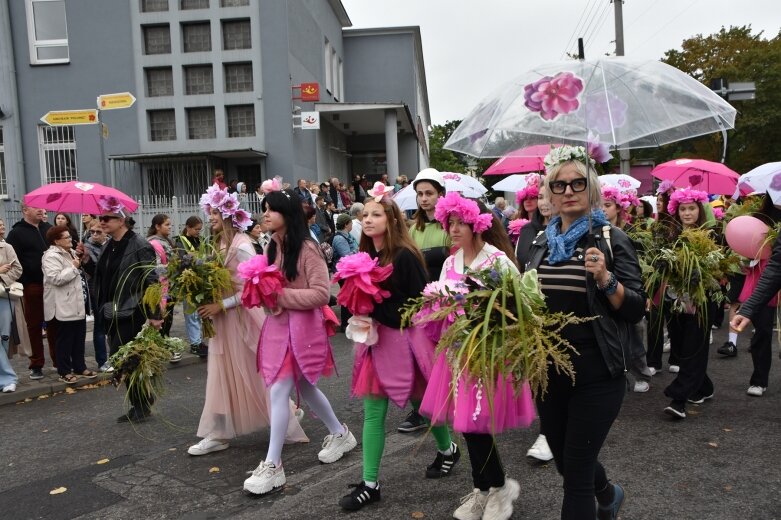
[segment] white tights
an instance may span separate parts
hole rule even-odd
[[[281,454],[290,418],[290,412],[289,397],[294,386],[294,379],[291,377],[274,382],[270,387],[271,417],[269,450],[265,461],[278,465],[281,463]],[[344,432],[344,428],[337,418],[326,396],[315,386],[302,377],[298,382],[299,391],[301,396],[315,415],[323,422],[331,434],[340,434]]]

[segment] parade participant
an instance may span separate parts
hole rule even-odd
[[[600,188],[593,161],[582,147],[563,146],[553,149],[545,159],[547,174],[545,184],[547,196],[558,213],[532,246],[528,268],[537,270],[549,310],[573,314],[578,317],[597,317],[590,322],[567,326],[561,333],[580,354],[571,356],[576,376],[574,382],[566,375],[550,368],[547,394],[537,396],[537,405],[544,432],[553,454],[557,469],[564,479],[564,496],[561,513],[562,520],[594,519],[594,496],[598,503],[596,510],[598,520],[615,519],[624,499],[623,487],[609,483],[605,470],[598,460],[600,450],[613,422],[619,413],[625,390],[626,353],[621,339],[628,337],[633,325],[642,318],[645,305],[639,266],[634,249],[626,235],[613,226],[605,233],[603,227],[608,223],[601,208]]]
[[[441,173],[433,168],[426,168],[418,173],[413,182],[413,188],[416,192],[416,200],[418,208],[413,217],[414,223],[409,229],[409,235],[421,251],[424,259],[429,280],[438,280],[440,275],[443,263],[450,253],[451,242],[441,223],[435,219],[435,208],[438,200],[445,195],[445,183]],[[409,413],[403,422],[397,427],[397,431],[404,433],[411,433],[428,427],[426,420],[413,409]]]
[[[315,414],[329,430],[317,458],[323,463],[333,463],[356,446],[357,442],[347,426],[338,420],[327,397],[317,388],[316,383],[321,376],[329,376],[334,370],[334,362],[322,308],[329,303],[330,288],[328,269],[319,247],[309,236],[300,199],[292,190],[280,190],[267,192],[263,204],[264,218],[273,234],[266,251],[269,264],[277,265],[285,277],[285,285],[277,299],[277,308],[271,310],[263,325],[258,348],[258,365],[263,379],[269,390],[271,415],[270,442],[266,457],[244,482],[244,490],[259,496],[281,488],[286,481],[281,455],[290,414],[289,396],[294,387]]]
[[[156,268],[158,277],[165,287],[167,283],[165,275],[169,259],[173,253],[174,247],[170,238],[171,232],[171,221],[168,215],[164,214],[156,214],[153,218],[150,226],[147,232],[147,239],[150,243],[155,251],[157,264]],[[165,292],[164,295],[164,301],[161,301],[164,320],[163,325],[160,331],[162,336],[169,336],[173,320],[174,309],[176,302],[171,300]],[[171,358],[172,364],[180,361],[182,356],[181,352],[175,352]]]
[[[713,383],[707,374],[710,328],[711,321],[715,311],[716,304],[712,302],[706,306],[697,306],[693,305],[684,312],[671,312],[668,324],[668,332],[672,352],[676,352],[679,360],[679,371],[675,379],[665,388],[664,394],[673,401],[663,410],[678,420],[686,417],[686,402],[699,404],[713,397],[714,391]],[[707,220],[703,206],[708,200],[707,193],[689,188],[672,192],[667,208],[674,224],[673,242],[683,230],[700,228]]]
[[[531,173],[526,176],[526,187],[516,192],[516,201],[518,208],[515,214],[512,218],[515,219],[521,218],[526,220],[539,222],[541,219],[538,210],[541,176],[535,173]]]
[[[244,232],[249,224],[249,213],[239,212],[237,196],[225,193],[221,205],[202,204],[214,241],[215,248],[219,250],[232,277],[233,290],[223,295],[222,301],[199,306],[197,312],[201,318],[214,320],[215,336],[209,340],[209,350],[205,401],[197,433],[202,440],[188,449],[189,455],[198,456],[227,449],[229,439],[259,431],[270,424],[268,394],[264,382],[258,379],[256,368],[258,341],[264,318],[261,308],[248,309],[240,306],[244,282],[236,275],[239,263],[250,259],[256,254],[248,235]],[[285,441],[290,442],[309,442],[292,412],[286,423]],[[291,405],[289,398],[286,404]]]
[[[363,446],[363,482],[352,486],[354,490],[339,501],[344,510],[357,510],[366,505],[380,500],[379,468],[385,443],[385,421],[390,400],[401,408],[409,401],[417,411],[432,367],[435,345],[419,330],[414,327],[401,331],[401,308],[409,299],[420,295],[427,281],[425,265],[421,252],[410,237],[399,208],[391,199],[392,187],[377,183],[369,192],[370,198],[365,203],[360,250],[379,260],[379,266],[393,265],[392,275],[382,285],[391,295],[375,305],[370,317],[377,325],[377,341],[374,345],[357,344],[353,370],[352,395],[363,398],[364,409]],[[460,452],[453,442],[446,426],[431,426],[431,432],[436,441],[437,451],[435,461],[426,468],[426,478],[439,478],[449,475],[460,457]]]
[[[199,250],[201,243],[201,239],[200,235],[203,228],[203,221],[199,216],[192,215],[185,221],[185,225],[175,242],[176,253],[181,256]],[[183,307],[185,326],[185,331],[190,344],[190,353],[204,359],[208,354],[208,348],[207,344],[203,342],[200,317],[197,312],[188,312],[187,305],[183,302]]]
[[[11,345],[10,344],[12,321],[15,314],[17,304],[7,292],[12,284],[18,280],[22,273],[22,267],[12,246],[5,242],[5,222],[0,218],[0,290],[7,293],[0,300],[0,387],[4,393],[14,392],[18,382],[18,378],[10,362]]]
[[[462,500],[462,504],[452,515],[459,520],[506,519],[512,515],[513,501],[518,498],[520,486],[516,481],[507,477],[493,436],[503,430],[493,428],[490,416],[500,416],[505,418],[503,426],[512,425],[528,427],[536,415],[529,388],[517,394],[510,388],[504,387],[511,393],[501,396],[489,396],[492,404],[475,413],[472,392],[459,392],[455,395],[451,390],[453,376],[446,353],[438,355],[421,406],[421,413],[438,423],[444,419],[470,417],[472,422],[454,419],[453,429],[462,433],[466,441],[472,470],[473,492]],[[502,269],[519,275],[509,237],[500,223],[482,203],[463,198],[457,193],[451,193],[437,202],[436,215],[458,250],[444,261],[440,280],[463,281],[466,277],[466,271],[489,268],[497,264]],[[475,382],[466,376],[461,376],[459,388],[472,388]]]

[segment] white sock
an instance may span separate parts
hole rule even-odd
[[[734,343],[732,344],[737,345],[738,333],[730,332],[728,334],[728,341]]]
[[[278,465],[281,460],[281,454],[288,426],[290,416],[289,395],[294,385],[293,378],[287,378],[273,383],[269,389],[270,409],[271,422],[270,427],[270,438],[266,461]]]
[[[374,481],[364,481],[365,485],[370,488],[373,489],[377,489],[379,486],[378,482]]]
[[[330,434],[341,435],[347,432],[343,424],[337,418],[327,397],[315,386],[302,377],[297,384],[301,395],[315,415],[322,421],[329,430]]]
[[[453,445],[452,441],[450,446],[447,450],[441,451],[443,450],[437,450],[441,453],[446,456],[450,456],[453,454],[453,450],[454,444]]]

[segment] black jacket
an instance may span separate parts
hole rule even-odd
[[[631,344],[634,324],[641,320],[645,311],[645,297],[638,260],[634,249],[625,233],[616,227],[610,227],[610,247],[602,236],[602,229],[595,229],[596,245],[605,256],[610,270],[624,287],[624,302],[618,310],[614,309],[604,294],[597,289],[591,276],[587,285],[587,295],[590,314],[599,317],[591,322],[602,354],[607,366],[614,378],[627,370],[627,360],[632,361]],[[528,263],[524,266],[524,270],[535,269],[540,265],[547,248],[547,237],[544,233],[533,239]],[[579,246],[586,246],[587,235],[579,241]]]
[[[13,247],[23,268],[23,272],[18,281],[24,285],[31,284],[43,284],[42,259],[43,253],[50,247],[45,238],[47,232],[52,226],[48,223],[42,222],[36,227],[22,220],[14,224],[6,239],[7,243]]]
[[[762,310],[778,292],[781,288],[781,236],[779,236],[774,243],[771,256],[753,292],[747,301],[743,303],[737,313],[752,320],[756,319],[758,312]]]
[[[539,222],[533,220],[521,228],[515,250],[515,252],[519,267],[522,269],[529,260],[531,251],[532,241],[536,238],[540,231],[544,230],[546,226]]]

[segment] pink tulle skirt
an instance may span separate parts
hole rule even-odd
[[[497,434],[509,429],[520,428],[528,428],[537,415],[528,383],[524,383],[519,393],[515,391],[512,380],[499,375],[494,388],[490,389],[479,382],[466,376],[461,376],[458,380],[456,390],[452,386],[452,371],[445,354],[441,353],[437,358],[422,401],[419,412],[430,419],[433,425],[450,424],[455,431],[462,433],[480,433]]]

